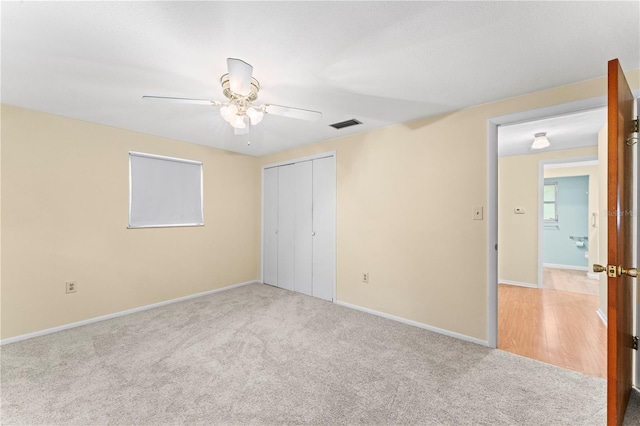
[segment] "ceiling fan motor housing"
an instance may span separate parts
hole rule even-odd
[[[257,99],[260,88],[260,84],[255,78],[251,78],[251,88],[249,94],[245,96],[234,93],[230,88],[230,82],[229,73],[223,75],[220,79],[221,84],[223,89],[224,96],[231,100],[238,100],[243,99],[249,102],[253,102]]]

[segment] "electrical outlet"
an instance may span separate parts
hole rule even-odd
[[[74,281],[70,281],[72,282],[66,282],[66,293],[73,293],[77,292],[77,283]]]
[[[365,272],[362,275],[362,282],[364,283],[368,283],[369,281],[369,273]]]

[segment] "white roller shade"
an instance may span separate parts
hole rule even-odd
[[[129,152],[129,228],[181,226],[203,226],[203,207],[202,162],[135,152]]]

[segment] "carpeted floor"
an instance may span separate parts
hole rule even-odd
[[[256,284],[1,347],[1,424],[142,424],[366,424],[601,425],[605,423],[605,381],[501,351],[486,348],[284,290]]]

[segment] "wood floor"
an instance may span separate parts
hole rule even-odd
[[[590,294],[563,291],[547,288],[539,289],[499,284],[498,299],[498,347],[503,350],[573,370],[579,371],[591,376],[606,378],[606,328],[596,313],[598,306],[598,297]]]
[[[549,289],[572,292],[599,296],[599,280],[590,279],[586,277],[586,272],[582,271],[553,268],[543,268],[543,284],[544,288]]]

